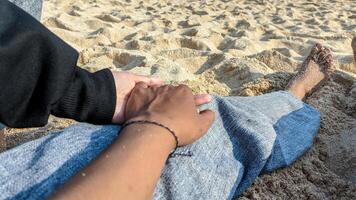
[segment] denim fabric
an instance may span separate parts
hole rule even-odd
[[[0,125],[0,130],[1,130],[3,129],[7,127],[3,124],[1,122]]]
[[[42,0],[8,0],[24,10],[28,13],[34,17],[38,20],[40,21],[41,17],[42,7]]]
[[[299,157],[310,147],[319,128],[320,120],[319,112],[310,106],[296,99],[287,92],[276,92],[256,97],[215,97],[212,103],[203,107],[213,109],[216,113],[216,119],[206,135],[193,144],[179,148],[178,152],[192,151],[193,157],[177,156],[168,159],[154,194],[154,199],[180,200],[197,199],[230,199],[241,194],[246,188],[250,186],[259,174],[289,165]],[[0,199],[42,199],[48,196],[96,157],[114,141],[120,128],[119,126],[99,126],[82,123],[27,143],[0,154]]]

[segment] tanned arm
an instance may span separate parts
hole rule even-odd
[[[142,124],[136,123],[126,127],[111,147],[53,196],[53,199],[79,200],[98,199],[103,199],[107,200],[114,199],[136,200],[151,199],[157,182],[166,161],[171,151],[175,148],[176,142],[171,133],[163,127],[151,124]],[[197,114],[194,98],[189,88],[185,86],[165,86],[158,88],[149,88],[144,84],[138,84],[134,89],[128,101],[126,112],[129,121],[144,120],[159,122],[169,127],[174,130],[179,139],[179,145],[184,145],[192,143],[206,133],[214,118],[214,113],[209,109]]]

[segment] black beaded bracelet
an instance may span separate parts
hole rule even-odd
[[[139,123],[142,124],[151,124],[162,127],[169,131],[174,138],[176,143],[174,150],[171,152],[169,156],[171,157],[180,156],[192,156],[192,154],[191,152],[185,153],[175,153],[176,149],[177,149],[179,144],[179,140],[177,136],[174,131],[170,128],[160,123],[154,121],[144,120],[135,120],[133,121],[129,121],[125,123],[121,126],[121,130],[122,130],[126,127],[130,125]]]

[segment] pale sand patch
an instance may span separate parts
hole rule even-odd
[[[157,75],[169,83],[187,83],[196,93],[203,92],[222,95],[236,95],[253,96],[284,88],[288,80],[299,64],[307,55],[314,43],[319,42],[332,49],[340,69],[325,86],[308,98],[307,102],[319,109],[322,117],[321,129],[312,148],[292,166],[258,178],[254,185],[246,191],[240,199],[356,199],[355,175],[356,95],[356,66],[352,58],[351,39],[356,33],[356,1],[350,0],[319,1],[313,0],[276,1],[258,0],[194,1],[188,2],[176,0],[128,0],[124,1],[106,0],[45,0],[42,22],[54,32],[80,52],[79,65],[92,71],[108,67],[115,70],[126,70],[147,75]],[[11,129],[6,135],[8,149],[29,140],[45,135],[51,130],[59,130],[73,123],[72,121],[52,118],[48,126],[40,129]]]

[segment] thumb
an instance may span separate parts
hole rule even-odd
[[[215,113],[211,110],[203,110],[205,111],[201,111],[199,114],[200,130],[204,133],[206,133],[208,131],[212,124],[215,118]]]
[[[159,86],[163,84],[163,82],[160,78],[156,77],[145,76],[139,75],[133,75],[133,78],[136,83],[140,82],[144,82],[149,86]]]

